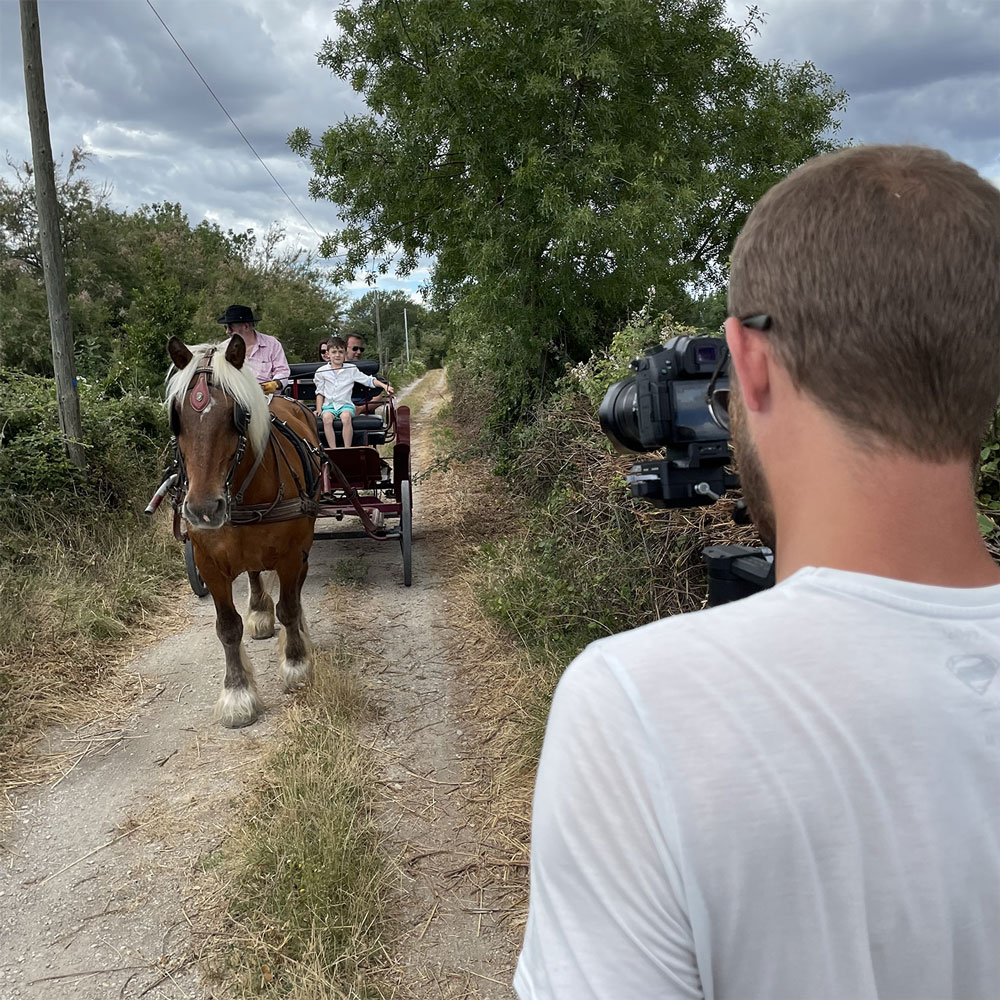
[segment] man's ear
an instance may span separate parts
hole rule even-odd
[[[742,401],[749,411],[759,412],[766,408],[770,399],[773,358],[771,346],[763,332],[742,325],[737,317],[729,317],[725,322],[726,338],[731,357],[731,372],[738,380]]]

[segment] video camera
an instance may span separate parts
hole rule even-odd
[[[728,388],[728,348],[720,338],[679,336],[651,348],[629,365],[637,374],[614,383],[607,391],[598,412],[602,430],[620,452],[648,452],[663,449],[663,458],[636,462],[626,478],[633,496],[665,508],[687,508],[712,503],[740,484],[738,477],[726,469],[731,462],[728,425],[715,403]],[[712,546],[703,551],[709,574],[709,606],[747,595],[773,584],[773,556],[769,549],[751,549],[744,546]]]

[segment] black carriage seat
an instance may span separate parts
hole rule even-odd
[[[319,362],[291,363],[288,381],[283,391],[285,395],[290,396],[314,407],[316,398],[314,372],[325,363]],[[386,428],[381,417],[375,414],[356,414],[353,418],[353,446],[384,444],[385,440]],[[380,363],[376,360],[362,360],[354,363],[364,374],[374,375],[378,373]],[[334,418],[334,427],[338,442],[342,444],[342,424],[340,418]],[[318,416],[316,420],[321,444],[325,445],[325,438],[322,417]]]

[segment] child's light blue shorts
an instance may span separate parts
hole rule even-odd
[[[322,408],[322,413],[332,413],[335,418],[345,411],[350,411],[352,416],[356,415],[356,409],[353,403],[341,404],[343,405],[325,404]]]

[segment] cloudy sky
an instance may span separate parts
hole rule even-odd
[[[316,134],[364,106],[348,85],[317,65],[315,55],[323,39],[335,32],[333,0],[152,0],[153,6],[301,212],[305,222],[244,143],[145,0],[40,0],[39,7],[52,145],[57,159],[79,145],[92,153],[88,174],[97,185],[110,184],[115,207],[133,209],[157,201],[179,202],[193,224],[207,217],[225,228],[265,230],[276,221],[289,233],[285,245],[316,249],[318,237],[337,227],[336,206],[307,197],[308,166],[284,145],[289,132],[301,124]],[[1000,0],[759,0],[766,19],[752,45],[760,59],[815,63],[851,95],[840,136],[858,142],[915,142],[940,147],[1000,183]],[[0,0],[0,149],[17,163],[31,156],[24,98],[17,0]],[[380,279],[380,287],[414,289],[424,274],[406,280]],[[728,1],[733,18],[743,22],[747,4]]]

